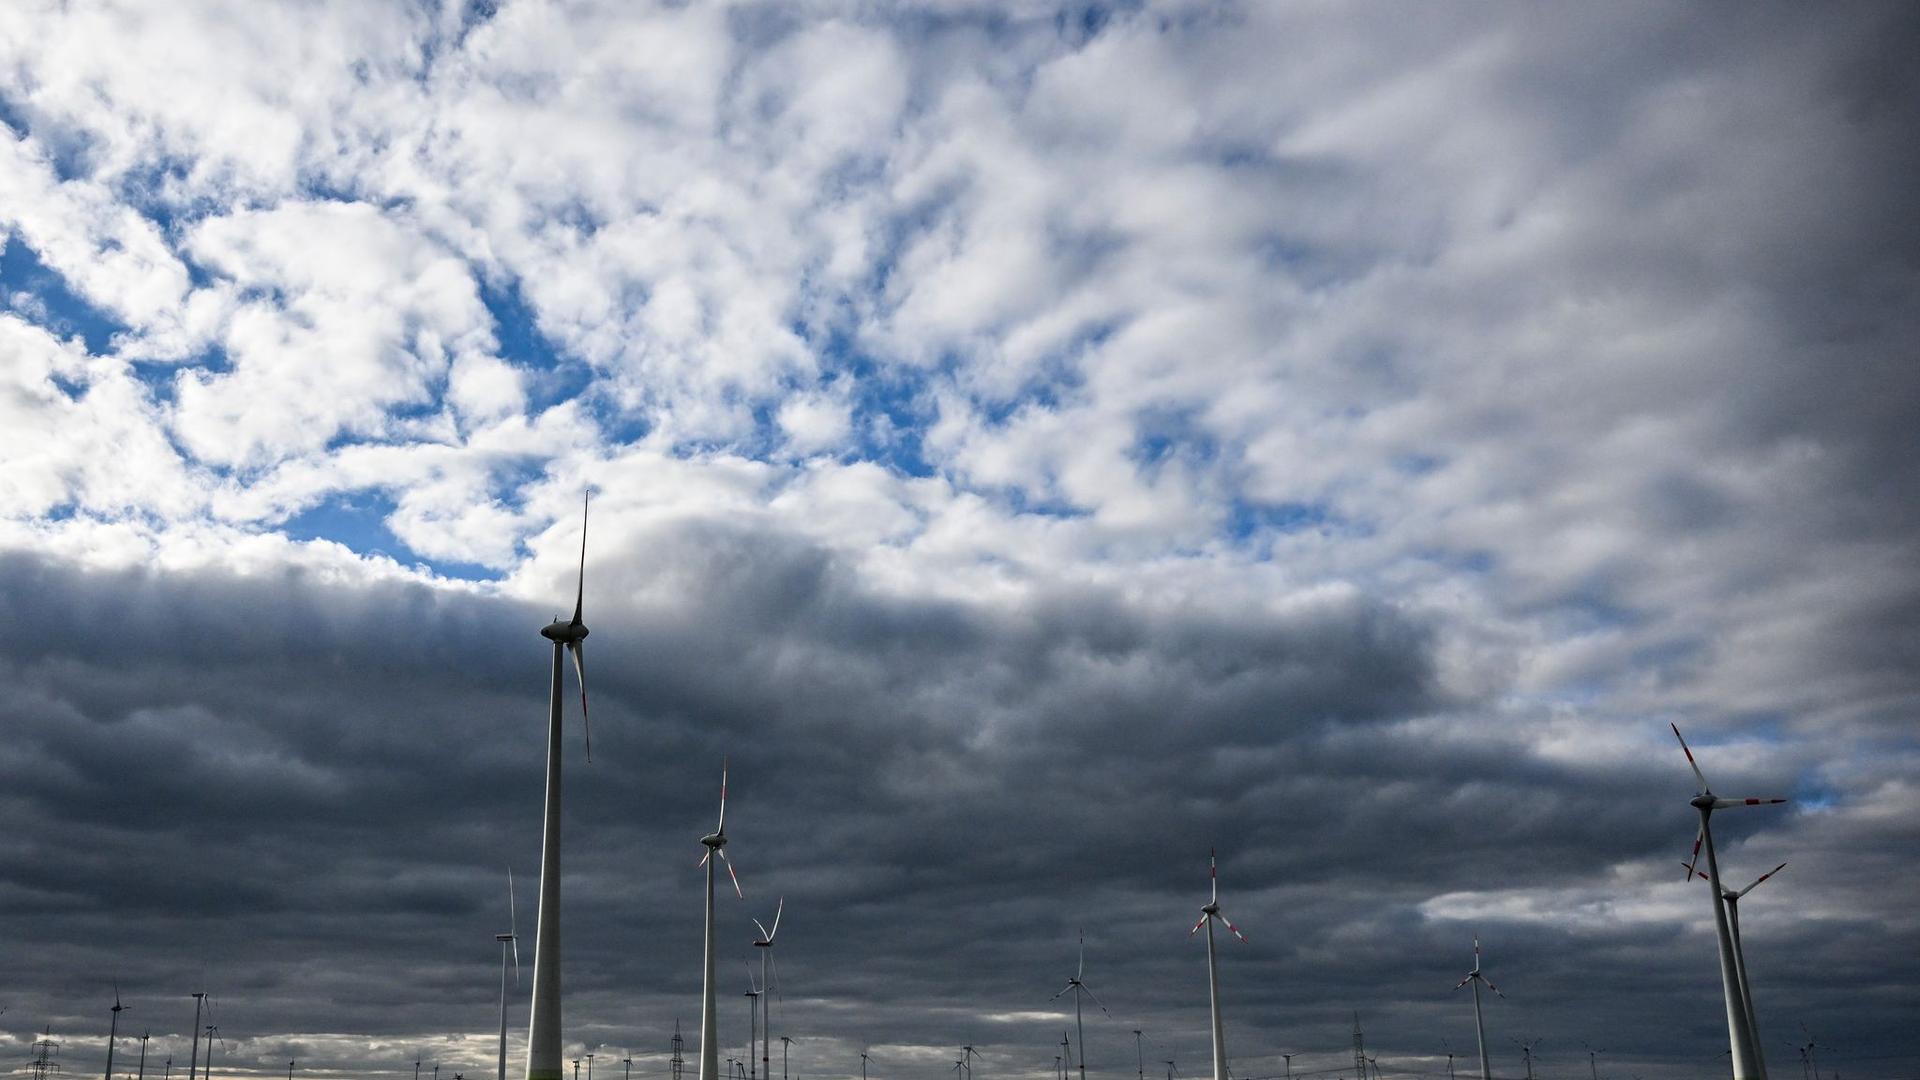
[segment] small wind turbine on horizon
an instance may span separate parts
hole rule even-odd
[[[560,931],[562,745],[561,738],[564,691],[564,655],[570,653],[579,683],[587,759],[591,763],[591,742],[584,668],[584,640],[590,633],[583,620],[584,578],[588,501],[583,497],[582,532],[575,609],[569,622],[556,619],[539,632],[552,642],[552,652],[543,838],[526,1080],[564,1080],[562,1061],[561,958]]]
[[[1707,861],[1707,874],[1713,893],[1711,900],[1719,948],[1719,956],[1728,1026],[1734,1080],[1766,1080],[1766,1072],[1751,1019],[1753,1012],[1745,991],[1736,959],[1727,907],[1722,899],[1725,890],[1720,878],[1710,827],[1710,817],[1713,810],[1743,806],[1779,804],[1787,801],[1782,798],[1754,798],[1732,799],[1715,796],[1676,724],[1669,723],[1700,786],[1690,803],[1699,813],[1700,821],[1693,858],[1697,860],[1703,845]],[[1696,872],[1689,863],[1688,879]]]
[[[1213,1040],[1213,1080],[1229,1080],[1219,997],[1216,956],[1213,923],[1217,920],[1245,944],[1247,939],[1220,911],[1217,894],[1217,862],[1214,850],[1209,851],[1210,900],[1202,909],[1202,916],[1190,931],[1190,938],[1204,926],[1207,931],[1207,949],[1210,1009]]]
[[[494,935],[501,946],[500,1025],[498,1047],[498,1080],[506,1080],[507,1060],[508,981],[507,969],[510,949],[513,969],[513,985],[517,987],[519,972],[519,964],[517,948],[517,913],[512,872],[510,865],[507,869],[509,885],[510,930],[506,933]]]
[[[714,832],[702,837],[700,841],[708,850],[699,863],[705,870],[705,920],[703,962],[703,985],[699,1080],[719,1080],[719,1054],[717,1030],[715,959],[714,883],[716,863],[725,863],[737,895],[744,900],[734,869],[724,851],[727,840],[724,830],[727,783],[727,764],[723,757],[719,820]]]
[[[1084,931],[1079,934],[1078,963],[1075,976],[1071,977],[1063,988],[1051,997],[1050,1002],[1069,992],[1073,992],[1076,1009],[1076,1030],[1079,1047],[1078,1069],[1081,1080],[1085,1080],[1085,1044],[1081,1000],[1083,994],[1094,1001],[1110,1019],[1111,1014],[1084,982]]]
[[[1473,940],[1474,948],[1474,966],[1456,986],[1456,990],[1471,983],[1473,987],[1473,996],[1482,1080],[1492,1080],[1481,1005],[1480,986],[1483,983],[1498,996],[1505,997],[1482,971],[1480,945],[1476,935]],[[1449,1051],[1449,1070],[1451,1075],[1452,1055]]]

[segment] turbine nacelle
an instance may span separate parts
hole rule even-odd
[[[556,620],[542,628],[540,632],[543,637],[560,644],[571,645],[583,640],[589,635],[589,630],[583,623],[567,622]]]

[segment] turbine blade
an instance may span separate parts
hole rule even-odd
[[[749,983],[751,992],[757,995],[762,992],[756,982],[751,963],[743,959],[743,963],[749,975]]]
[[[1047,1000],[1051,1001],[1056,1000],[1063,995],[1073,989],[1074,983],[1070,982],[1061,990],[1052,996]]]
[[[768,955],[770,975],[770,987],[775,994],[777,1000],[783,1002],[784,998],[780,988],[781,983],[778,972],[777,958],[770,949]]]
[[[1209,858],[1210,896],[1212,901],[1217,902],[1217,866],[1215,850],[1210,847]]]
[[[584,729],[587,761],[591,764],[591,734],[586,679],[584,672],[584,641],[576,640],[569,643],[568,647],[571,652],[580,686],[583,725]]]
[[[784,908],[784,898],[782,895],[777,903],[776,914],[772,927],[772,931],[766,935],[770,946],[777,931]]]
[[[723,772],[720,796],[720,804],[719,823],[715,833],[723,833],[726,808],[728,765],[727,760],[723,755]]]
[[[1082,983],[1081,988],[1101,1009],[1104,1014],[1111,1018],[1111,1014],[1097,996],[1091,990],[1091,988]]]
[[[1203,914],[1190,931],[1190,937],[1198,931],[1205,923],[1208,917],[1204,912]]]
[[[1456,990],[1465,986],[1475,977],[1471,972],[1470,974],[1462,978],[1454,987]]]
[[[769,937],[766,927],[757,920],[757,918],[750,919],[760,932],[762,941],[767,941]]]
[[[1078,940],[1079,944],[1078,953],[1078,963],[1076,975],[1076,980],[1084,976],[1084,933],[1083,929],[1079,933]]]
[[[1745,896],[1761,883],[1768,879],[1784,867],[1787,863],[1783,862],[1767,873],[1762,875],[1753,882],[1735,894],[1736,899]]]
[[[590,492],[583,496],[583,519],[581,545],[577,586],[576,606],[571,623],[578,625],[582,622],[584,587],[584,564],[586,549],[588,510]]]
[[[1775,797],[1767,798],[1758,798],[1751,797],[1742,799],[1726,798],[1714,798],[1712,805],[1712,809],[1721,809],[1740,806],[1767,805],[1781,804],[1789,801],[1784,798]]]
[[[1704,823],[1697,831],[1690,858],[1685,863],[1687,870],[1687,880],[1691,880],[1698,871],[1696,869],[1704,837]]]
[[[1688,746],[1678,730],[1677,724],[1669,723],[1685,753],[1690,766],[1695,774],[1699,784],[1699,793],[1705,793],[1710,790],[1707,782]]]
[[[1228,919],[1223,914],[1219,915],[1222,922],[1232,933],[1244,943],[1247,942],[1245,935]]]
[[[707,864],[712,855],[714,849],[709,848],[697,865],[699,867],[704,868]]]
[[[744,895],[740,888],[736,874],[730,860],[725,854],[723,848],[715,848],[714,850],[719,856],[721,861],[726,867],[735,888],[738,897],[744,900]]]
[[[1504,999],[1505,995],[1498,990],[1497,986],[1483,975],[1479,977],[1491,991]]]

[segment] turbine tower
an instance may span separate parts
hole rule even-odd
[[[1753,1039],[1756,1053],[1764,1070],[1764,1054],[1755,1016],[1742,943],[1737,904],[1746,894],[1784,868],[1784,862],[1738,891],[1723,890],[1720,895],[1726,911],[1732,940],[1735,965],[1747,1018],[1748,1027]],[[1689,880],[1698,873],[1690,863],[1688,869]]]
[[[1081,1080],[1085,1080],[1085,1046],[1081,999],[1082,994],[1094,1000],[1104,1013],[1111,1017],[1107,1009],[1084,983],[1084,932],[1080,931],[1079,940],[1079,958],[1076,975],[1070,978],[1064,987],[1048,1000],[1055,1000],[1069,992],[1074,993],[1076,1009],[1076,1029],[1079,1046],[1078,1068]]]
[[[1728,1026],[1734,1080],[1767,1080],[1749,1019],[1751,1012],[1736,963],[1727,910],[1722,899],[1724,891],[1717,865],[1717,858],[1710,830],[1710,815],[1714,810],[1734,807],[1785,803],[1783,798],[1723,798],[1714,796],[1676,724],[1670,724],[1699,783],[1698,793],[1689,803],[1699,812],[1700,822],[1694,859],[1703,843],[1707,860],[1707,872],[1713,895],[1711,900],[1718,941],[1720,964]]]
[[[583,608],[587,513],[583,498],[583,524],[575,610],[569,622],[554,621],[539,632],[552,642],[550,700],[542,855],[526,1080],[564,1080],[561,1039],[560,886],[562,759],[561,731],[564,693],[563,673],[564,653],[571,653],[580,687],[587,760],[591,763],[591,747],[584,668],[583,643],[589,632],[582,618]]]
[[[496,940],[501,946],[500,1026],[498,1048],[498,1080],[506,1080],[507,1059],[508,959],[510,950],[513,969],[513,985],[518,986],[519,964],[517,948],[517,916],[512,873],[510,865],[508,869],[509,887],[510,931],[504,934],[496,934]]]
[[[784,906],[783,896],[778,903],[771,930],[756,919],[751,920],[760,932],[760,937],[753,942],[754,947],[761,949],[760,1003],[761,1037],[761,1075],[770,1079],[770,1049],[771,1035],[769,999],[777,979],[777,964],[772,963],[772,947]]]
[[[1473,996],[1482,1080],[1492,1080],[1481,1007],[1480,986],[1483,982],[1488,989],[1504,999],[1504,994],[1482,973],[1479,941],[1475,936],[1474,941],[1474,966],[1456,986],[1456,990],[1471,983],[1473,987]]]
[[[1213,1039],[1213,1080],[1228,1080],[1227,1061],[1220,1008],[1213,923],[1217,920],[1245,944],[1247,938],[1221,913],[1217,898],[1217,864],[1214,850],[1209,851],[1210,901],[1202,909],[1202,916],[1190,931],[1190,937],[1204,926],[1207,931],[1207,948],[1210,1008]]]
[[[724,831],[727,779],[727,765],[723,758],[719,821],[714,832],[701,838],[700,842],[708,848],[700,863],[705,869],[705,916],[701,1037],[698,1080],[720,1080],[716,1012],[714,894],[715,863],[725,862],[738,897],[744,899],[734,870],[724,851],[727,840]]]

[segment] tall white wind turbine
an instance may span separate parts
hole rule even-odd
[[[1746,1011],[1748,1026],[1754,1042],[1756,1053],[1764,1070],[1764,1054],[1761,1050],[1762,1041],[1759,1035],[1744,955],[1738,912],[1739,901],[1760,884],[1784,868],[1784,861],[1740,890],[1723,890],[1720,895],[1727,913],[1736,970]],[[1690,863],[1688,869],[1689,880],[1698,873]]]
[[[724,830],[727,782],[727,766],[723,758],[719,822],[714,832],[702,837],[700,842],[708,848],[700,863],[705,869],[705,929],[704,933],[702,1021],[698,1080],[720,1080],[716,1003],[714,898],[715,864],[721,862],[725,863],[737,895],[743,899],[735,872],[724,851],[727,840]]]
[[[583,499],[583,523],[575,610],[570,621],[555,620],[539,632],[552,642],[552,653],[543,839],[526,1080],[564,1080],[562,1048],[560,898],[563,678],[564,654],[570,653],[579,682],[587,759],[591,763],[591,745],[584,666],[584,639],[590,634],[583,620],[587,511]]]
[[[1245,944],[1247,939],[1220,911],[1217,896],[1217,864],[1214,850],[1209,851],[1210,900],[1202,909],[1202,916],[1190,931],[1190,937],[1204,926],[1207,931],[1207,948],[1210,1010],[1213,1039],[1213,1080],[1229,1080],[1219,997],[1216,956],[1213,923],[1217,920]]]
[[[752,920],[761,935],[752,944],[761,951],[760,997],[761,1061],[760,1075],[770,1080],[770,1052],[771,1032],[769,1003],[777,981],[777,965],[772,963],[772,948],[784,907],[784,897],[778,902],[771,930],[756,919]]]
[[[507,933],[494,935],[501,946],[500,1023],[498,1049],[498,1080],[506,1080],[507,1060],[508,969],[509,950],[511,954],[514,986],[518,986],[519,964],[517,948],[517,914],[512,873],[510,865],[508,869],[509,887],[510,929]]]
[[[1476,935],[1474,939],[1474,966],[1456,986],[1456,990],[1471,983],[1473,987],[1473,996],[1482,1080],[1492,1080],[1486,1042],[1481,1005],[1480,986],[1483,982],[1488,989],[1504,999],[1504,994],[1499,991],[1484,974],[1481,967],[1480,946]]]
[[[1721,798],[1713,794],[1690,749],[1674,724],[1670,724],[1700,785],[1690,803],[1700,815],[1695,858],[1703,843],[1707,861],[1707,874],[1712,890],[1712,904],[1717,936],[1734,1080],[1766,1080],[1766,1074],[1750,1022],[1751,1009],[1743,989],[1736,961],[1727,909],[1722,899],[1724,892],[1710,829],[1710,816],[1714,810],[1734,807],[1785,803],[1784,798]]]
[[[1068,980],[1066,985],[1048,1000],[1054,1000],[1071,991],[1074,995],[1076,1010],[1076,1030],[1079,1047],[1078,1068],[1081,1080],[1085,1080],[1085,1044],[1081,1000],[1082,995],[1093,999],[1106,1015],[1112,1016],[1084,982],[1084,931],[1079,935],[1079,956],[1076,974]]]

